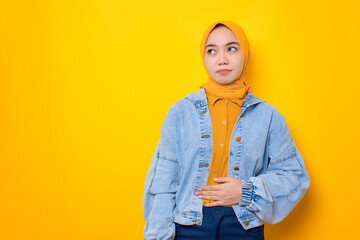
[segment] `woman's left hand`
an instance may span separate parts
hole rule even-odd
[[[199,188],[199,191],[195,192],[195,193],[200,199],[214,200],[216,201],[206,204],[207,207],[218,206],[223,206],[228,205],[239,204],[241,196],[242,190],[242,182],[236,178],[230,177],[219,177],[214,179],[216,182],[223,183],[221,184],[204,186]]]

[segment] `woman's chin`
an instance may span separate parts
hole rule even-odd
[[[232,83],[236,80],[223,79],[220,79],[216,80],[216,82],[223,85],[227,85]]]

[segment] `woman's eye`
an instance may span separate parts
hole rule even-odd
[[[207,52],[211,54],[211,51],[214,51],[214,49],[209,49]]]
[[[230,47],[229,49],[234,48],[232,49],[236,49],[234,51],[238,50],[234,47]]]

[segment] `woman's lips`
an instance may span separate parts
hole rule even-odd
[[[225,74],[231,71],[232,70],[223,69],[222,70],[218,70],[217,73],[221,74]]]

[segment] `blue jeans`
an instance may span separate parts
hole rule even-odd
[[[239,222],[232,207],[217,206],[213,207],[207,207],[203,206],[203,213],[204,217],[202,225],[182,225],[175,222],[176,230],[175,239],[178,240],[223,240],[234,240],[238,239],[245,240],[264,240],[264,225],[259,226],[251,229],[245,230]]]

